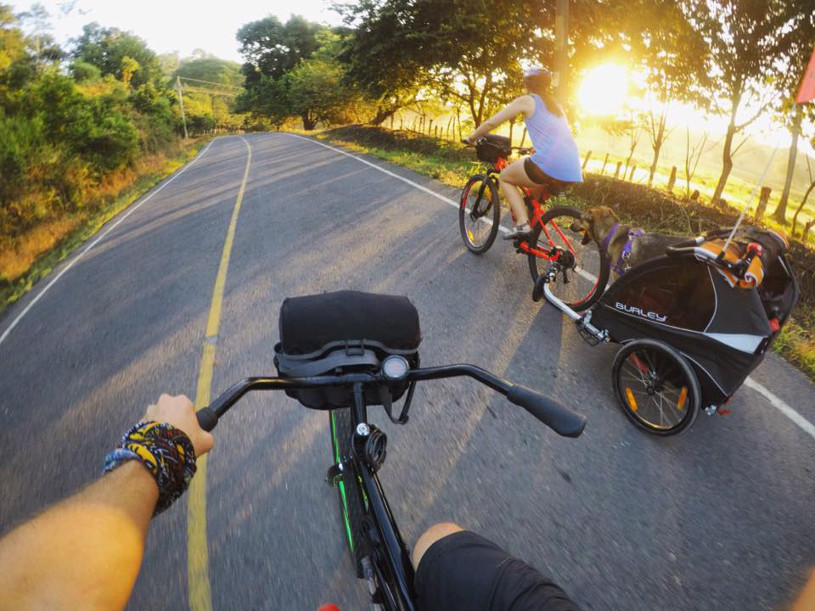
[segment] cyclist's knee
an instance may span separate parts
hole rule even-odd
[[[420,535],[414,547],[412,556],[413,566],[417,569],[422,558],[427,550],[437,541],[447,536],[464,530],[460,525],[450,522],[436,523],[430,527]]]

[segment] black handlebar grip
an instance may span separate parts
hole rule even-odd
[[[207,407],[197,410],[196,414],[199,425],[202,429],[209,432],[213,430],[218,422],[218,418],[214,411]]]
[[[522,407],[539,420],[561,435],[568,437],[577,437],[581,435],[586,425],[586,417],[563,406],[556,401],[532,389],[516,384],[507,394],[507,399],[511,402]]]

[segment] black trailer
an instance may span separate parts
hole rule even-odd
[[[760,362],[797,303],[799,291],[795,277],[775,234],[751,228],[738,232],[733,243],[744,256],[735,262],[707,250],[704,246],[727,235],[730,230],[720,230],[667,249],[666,254],[634,267],[606,289],[592,308],[578,315],[550,290],[553,283],[568,282],[568,271],[575,261],[566,251],[536,283],[533,300],[544,298],[575,320],[581,335],[591,343],[609,341],[621,344],[612,368],[613,385],[620,407],[638,427],[655,435],[674,435],[690,428],[701,408],[711,415],[720,410]],[[753,288],[739,287],[753,258],[760,257],[763,276]]]

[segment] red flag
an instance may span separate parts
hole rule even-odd
[[[811,101],[815,98],[815,49],[811,58],[801,83],[798,94],[795,102],[799,104]]]

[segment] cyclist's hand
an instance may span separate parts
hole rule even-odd
[[[209,451],[214,445],[214,438],[210,433],[203,430],[198,423],[194,406],[190,399],[183,395],[173,396],[162,394],[157,403],[148,406],[144,418],[146,420],[161,422],[165,422],[183,431],[191,439],[197,458]]]

